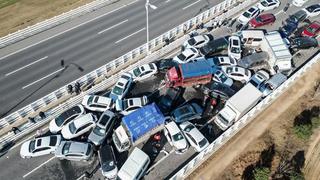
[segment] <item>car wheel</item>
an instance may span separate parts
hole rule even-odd
[[[26,156],[25,158],[29,159],[33,157],[30,156]]]

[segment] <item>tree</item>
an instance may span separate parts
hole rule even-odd
[[[294,132],[298,138],[305,140],[309,139],[309,138],[312,134],[312,124],[301,124],[299,125],[295,125],[294,128]]]
[[[254,179],[257,180],[267,180],[269,179],[270,169],[265,167],[258,167],[254,169],[254,174],[253,172],[254,176]]]

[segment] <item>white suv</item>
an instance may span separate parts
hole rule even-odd
[[[117,100],[116,103],[116,109],[118,112],[119,110],[121,114],[126,115],[127,115],[144,106],[148,103],[147,95],[142,97],[130,98],[129,99],[121,100]]]
[[[236,36],[232,36],[229,38],[228,55],[231,59],[237,60],[241,59],[241,51],[242,53],[241,44],[240,37]]]
[[[72,122],[63,127],[61,132],[62,136],[66,139],[71,139],[79,136],[93,129],[96,125],[96,116],[95,116],[90,113],[88,113],[76,119]]]
[[[85,95],[82,101],[82,105],[87,109],[93,111],[103,112],[107,110],[112,109],[114,106],[113,100],[110,98],[102,96],[92,95]]]
[[[196,48],[192,47],[186,49],[185,50],[173,58],[173,61],[176,61],[178,63],[186,63],[190,62],[196,58],[199,54],[198,50]]]
[[[224,66],[222,67],[221,67],[223,71],[227,74],[227,76],[237,81],[239,81],[243,83],[247,83],[249,80],[251,76],[251,72],[247,69],[241,67],[235,66],[227,66],[229,67]]]
[[[132,75],[129,73],[123,73],[120,77],[119,79],[113,88],[110,94],[110,98],[112,98],[115,102],[118,99],[123,99],[128,92],[130,87],[131,87],[133,80]]]

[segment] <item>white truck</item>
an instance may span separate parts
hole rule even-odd
[[[164,123],[166,119],[161,112],[157,106],[153,103],[154,104],[147,105],[137,110],[122,118],[122,121],[120,126],[113,131],[112,139],[118,151],[121,152],[128,150],[132,146],[134,146],[148,139],[152,135],[160,131],[164,128]]]
[[[224,107],[216,116],[214,121],[220,129],[225,130],[238,120],[252,108],[256,105],[263,95],[261,91],[260,91],[254,86],[250,83],[248,83],[229,99],[227,101]]]

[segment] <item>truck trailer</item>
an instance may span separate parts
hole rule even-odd
[[[164,128],[165,117],[154,102],[152,104],[144,106],[137,110],[122,118],[121,125],[117,128],[115,130],[112,136],[112,139],[118,151],[121,152],[128,150],[132,146],[134,146],[148,139],[152,135],[158,132]]]
[[[187,63],[183,64],[179,64],[179,66],[173,67],[167,71],[165,79],[166,85],[166,87],[190,87],[196,85],[205,84],[211,81],[212,79],[212,73],[214,72],[215,68],[216,67],[211,66],[209,62],[205,60],[204,61],[200,61]]]
[[[250,83],[248,83],[229,99],[227,101],[224,107],[216,116],[214,121],[220,129],[225,130],[235,122],[238,120],[252,108],[257,104],[263,95],[261,91],[260,91],[254,86]]]

